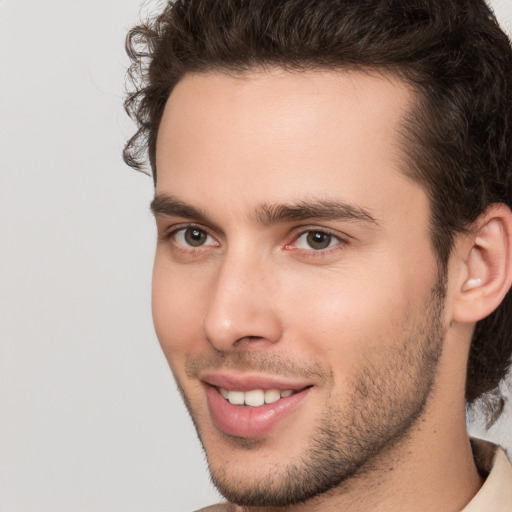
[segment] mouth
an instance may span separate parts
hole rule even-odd
[[[273,379],[257,378],[233,378],[226,376],[216,375],[203,378],[202,382],[206,395],[209,413],[213,423],[220,431],[231,436],[246,438],[258,438],[266,435],[283,423],[302,405],[314,386],[309,383],[285,382],[278,382]]]
[[[223,398],[233,405],[256,407],[260,407],[266,404],[271,404],[277,402],[282,398],[286,398],[298,392],[290,389],[285,390],[273,389],[269,389],[265,390],[261,389],[257,389],[246,391],[228,390],[224,388],[219,388],[219,391]]]

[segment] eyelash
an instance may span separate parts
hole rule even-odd
[[[292,232],[293,240],[285,244],[284,248],[291,251],[300,251],[303,257],[323,257],[343,248],[348,242],[346,238],[342,238],[339,234],[336,234],[325,228],[311,227],[306,228],[302,227],[299,231]],[[161,237],[164,241],[172,241],[174,249],[182,253],[190,255],[197,255],[198,251],[203,252],[208,247],[218,247],[220,245],[204,226],[193,224],[175,226]],[[325,235],[334,239],[335,243],[325,248],[316,250],[312,248],[309,249],[294,247],[300,238],[310,233],[317,233]],[[183,244],[176,241],[176,236],[181,232],[185,233],[189,229],[195,229],[203,233],[216,242],[194,247]]]

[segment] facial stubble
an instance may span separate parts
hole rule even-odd
[[[231,473],[229,468],[216,464],[209,452],[208,441],[202,430],[196,413],[179,383],[178,385],[207,457],[212,481],[222,495],[232,503],[243,506],[283,507],[306,502],[330,491],[342,491],[351,480],[373,471],[379,471],[379,461],[398,444],[405,440],[425,409],[432,392],[445,336],[443,322],[445,287],[443,279],[439,278],[426,303],[422,314],[409,326],[404,325],[404,332],[399,342],[393,343],[386,353],[377,360],[369,360],[367,365],[358,372],[350,396],[330,396],[330,403],[310,438],[308,450],[295,460],[284,463],[277,460],[273,466],[267,468],[265,477],[242,479]],[[257,451],[265,441],[226,436],[226,441],[237,451]],[[325,383],[332,381],[332,376],[326,372],[322,377]],[[265,367],[274,366],[277,375],[280,364],[269,364],[268,360]],[[311,372],[311,366],[299,373]],[[243,354],[237,354],[239,361],[243,361]],[[288,365],[286,370],[288,374],[293,365]],[[246,361],[246,366],[251,367],[251,362]]]

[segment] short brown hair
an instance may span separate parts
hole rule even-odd
[[[128,73],[134,86],[124,103],[127,111],[137,124],[138,130],[125,146],[124,160],[137,170],[143,169],[147,153],[156,184],[155,152],[158,129],[166,102],[174,87],[186,73],[216,70],[238,73],[253,69],[279,66],[288,69],[366,69],[391,72],[411,84],[417,95],[416,105],[404,124],[402,145],[406,156],[406,172],[424,187],[430,199],[432,240],[442,271],[446,269],[455,234],[466,231],[482,213],[494,203],[512,204],[512,50],[509,42],[484,0],[184,0],[170,1],[158,16],[132,29],[127,36],[127,51],[132,63]],[[493,420],[500,414],[504,403],[498,389],[509,368],[512,351],[512,297],[510,292],[493,314],[477,323],[470,351],[467,374],[466,398],[468,405],[486,395]]]

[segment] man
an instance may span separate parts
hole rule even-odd
[[[184,0],[169,4],[158,17],[132,30],[127,41],[136,87],[125,104],[140,128],[124,150],[127,162],[140,169],[147,149],[156,187],[153,206],[158,232],[153,285],[153,309],[156,331],[205,450],[212,479],[229,502],[206,510],[375,511],[512,511],[512,469],[502,449],[467,438],[464,406],[486,397],[492,420],[503,406],[497,388],[509,368],[511,351],[512,202],[512,49],[485,3],[479,0],[225,0]]]

